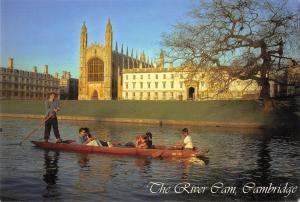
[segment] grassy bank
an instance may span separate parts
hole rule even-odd
[[[65,101],[61,101],[61,112],[58,114],[65,116],[73,116],[78,117],[83,116],[87,117],[108,118],[150,119],[165,120],[207,121],[222,122],[251,123],[268,124],[272,122],[272,116],[269,114],[264,114],[259,104],[254,101],[205,101],[201,102],[185,101],[186,102],[178,101],[75,101],[67,100]],[[1,106],[0,113],[21,114],[44,115],[44,101],[22,100],[2,100],[0,103]]]

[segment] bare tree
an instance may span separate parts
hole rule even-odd
[[[191,11],[192,22],[185,23],[178,23],[175,27],[174,31],[168,34],[164,34],[162,42],[167,49],[166,55],[173,61],[179,61],[184,65],[196,67],[197,71],[204,69],[221,69],[227,72],[227,79],[222,78],[224,90],[228,89],[230,81],[237,79],[246,80],[250,79],[256,81],[261,88],[260,95],[264,102],[265,106],[265,110],[270,111],[273,107],[272,101],[270,97],[270,80],[277,81],[283,83],[281,73],[286,71],[288,67],[287,60],[292,58],[294,52],[289,51],[296,41],[295,38],[300,42],[299,31],[299,20],[296,13],[287,7],[287,1],[255,0],[210,0],[203,1]],[[288,43],[290,39],[295,39],[294,43]],[[300,53],[298,45],[298,54]]]

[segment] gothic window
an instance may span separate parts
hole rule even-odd
[[[88,80],[89,82],[98,81],[104,81],[104,65],[103,61],[98,58],[94,58],[88,61]]]

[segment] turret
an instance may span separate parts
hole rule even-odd
[[[160,56],[159,65],[160,67],[164,67],[164,53],[161,49]]]
[[[87,99],[86,94],[87,94],[87,90],[86,85],[87,81],[86,72],[87,72],[85,64],[86,62],[86,51],[88,40],[87,28],[85,24],[85,22],[84,21],[81,28],[80,39],[80,67],[79,86],[79,99]]]
[[[113,73],[112,62],[113,61],[112,54],[112,47],[113,35],[112,26],[110,20],[111,19],[108,19],[106,27],[105,38],[105,48],[106,58],[104,68],[105,66],[104,73],[104,88],[106,89],[105,93],[106,95],[105,97],[110,100],[112,97],[112,77]]]
[[[37,73],[37,66],[33,66],[32,68],[32,72]]]
[[[48,74],[48,65],[46,65],[48,64],[44,65],[44,74]]]
[[[132,47],[131,54],[131,62],[132,68],[135,68],[135,64],[133,52],[133,48]]]
[[[145,63],[145,55],[144,51],[143,51],[140,57],[141,62],[144,63]]]
[[[88,38],[87,33],[87,29],[84,21],[81,29],[80,42],[80,49],[82,50],[86,48],[87,46],[87,36]]]
[[[8,62],[7,66],[9,69],[13,69],[14,67],[13,62],[13,58],[8,58]]]
[[[118,48],[117,41],[115,47],[115,52],[118,53]]]

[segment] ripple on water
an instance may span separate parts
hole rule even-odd
[[[55,200],[80,201],[153,201],[163,200],[172,201],[181,201],[216,200],[223,201],[236,199],[235,197],[218,194],[214,195],[207,193],[201,195],[193,194],[151,194],[147,185],[151,182],[160,182],[171,185],[186,182],[201,186],[209,186],[217,182],[223,182],[228,185],[239,186],[251,181],[260,184],[271,181],[275,183],[291,182],[299,185],[300,168],[299,149],[299,139],[286,133],[270,135],[269,131],[213,128],[191,128],[192,136],[195,146],[211,150],[207,156],[207,165],[203,165],[200,160],[163,160],[132,157],[123,157],[108,155],[82,154],[65,152],[45,151],[32,146],[29,140],[24,142],[22,146],[10,145],[19,142],[28,132],[39,125],[38,121],[28,120],[4,119],[1,123],[4,131],[0,133],[1,147],[0,169],[1,175],[1,199],[13,199],[31,201]],[[149,131],[153,132],[153,142],[170,145],[178,141],[180,128],[172,127],[162,127],[139,125],[123,125],[86,122],[60,122],[60,133],[64,139],[77,139],[77,132],[79,127],[84,126],[91,128],[94,136],[101,139],[122,142],[133,141],[135,133]],[[42,139],[43,130],[41,129],[29,139]],[[236,198],[251,200],[253,196],[237,194]],[[296,195],[289,196],[288,200],[299,198],[299,191]],[[278,195],[278,200],[285,199]]]

